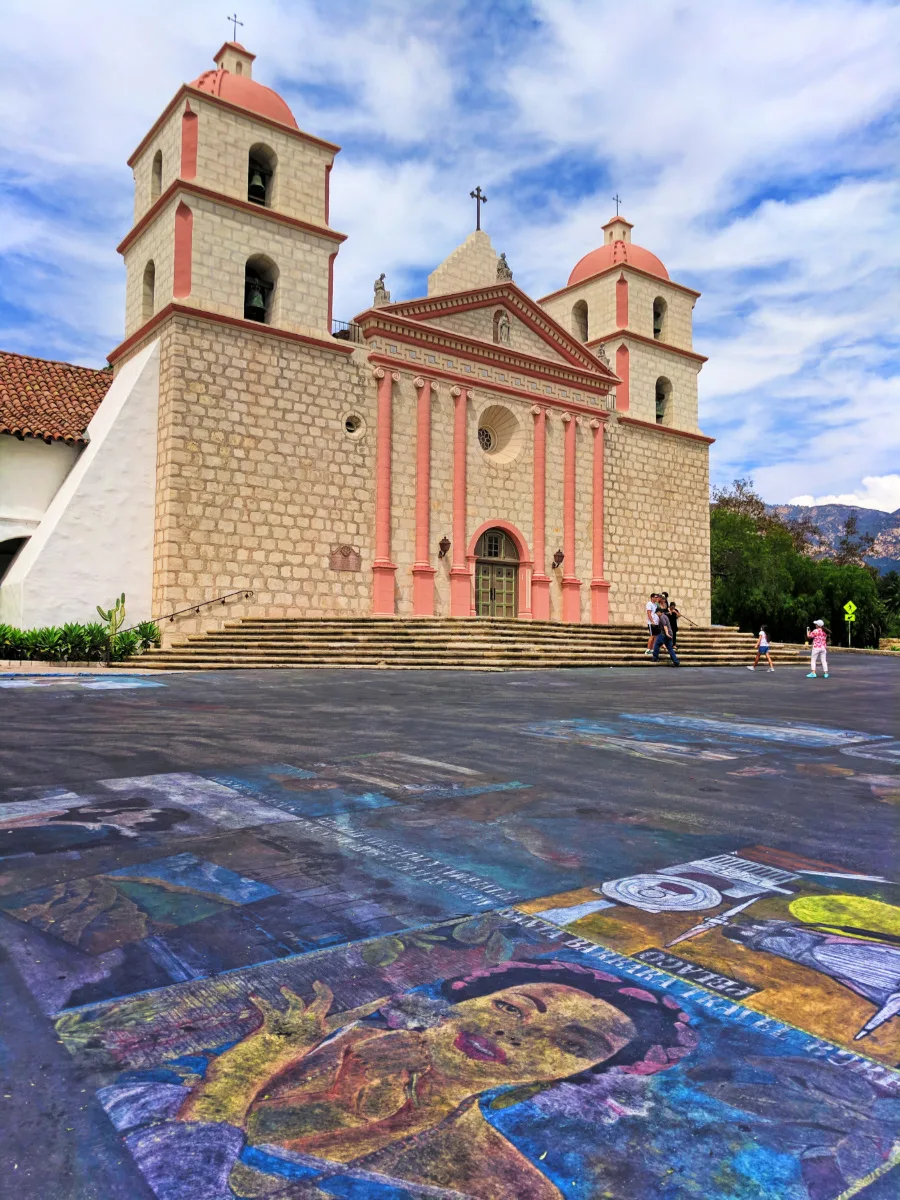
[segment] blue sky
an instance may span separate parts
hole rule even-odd
[[[332,223],[350,236],[337,261],[335,316],[348,318],[369,302],[372,280],[383,270],[395,299],[423,293],[426,274],[473,228],[471,189],[478,182],[489,195],[484,224],[525,289],[536,297],[563,285],[574,262],[599,243],[617,191],[638,242],[659,254],[675,279],[704,292],[695,310],[695,347],[711,358],[700,376],[702,428],[711,435],[714,482],[750,474],[768,500],[842,498],[890,510],[900,507],[900,117],[900,6],[880,0],[642,0],[634,5],[595,0],[372,0],[366,3],[257,0],[240,9],[239,39],[258,56],[254,76],[284,94],[302,127],[343,145],[332,178]],[[132,197],[127,157],[181,82],[198,76],[228,33],[224,6],[209,0],[128,0],[5,0],[0,110],[0,347],[99,366],[122,335],[124,273],[114,247],[130,225]]]

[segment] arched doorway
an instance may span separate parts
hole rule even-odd
[[[509,534],[500,528],[490,528],[484,532],[478,540],[475,550],[475,607],[477,616],[500,618],[516,618],[518,614],[518,585],[519,555],[515,544]]]

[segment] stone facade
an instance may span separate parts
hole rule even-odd
[[[153,557],[153,609],[160,615],[231,592],[252,590],[252,599],[229,605],[226,616],[474,615],[474,547],[479,531],[500,526],[518,547],[518,615],[572,621],[640,621],[649,590],[667,588],[697,622],[709,621],[707,440],[697,434],[696,377],[701,359],[690,351],[690,312],[695,294],[628,266],[629,321],[617,327],[617,270],[565,289],[537,305],[511,282],[497,281],[497,255],[486,232],[473,232],[429,277],[428,298],[370,308],[355,318],[358,344],[329,337],[331,268],[341,238],[327,227],[326,177],[336,148],[190,88],[183,89],[135,155],[136,227],[122,245],[128,272],[126,341],[111,357],[118,370],[153,338],[160,343],[158,466]],[[243,318],[244,268],[250,255],[262,255],[278,267],[274,297],[264,323]],[[266,208],[247,205],[247,155],[262,144],[277,164]],[[198,119],[195,178],[166,173],[178,158],[185,101]],[[629,410],[614,411],[625,387],[597,353],[605,346],[613,367],[621,344],[630,352]],[[661,374],[672,382],[665,429],[655,419],[655,383]],[[225,614],[207,608],[177,627],[178,633],[215,626]],[[154,315],[147,315],[141,279],[148,259],[156,265]],[[665,341],[653,337],[653,300],[660,293],[667,299]],[[174,232],[178,207],[191,209],[192,238],[179,246]],[[159,148],[163,158],[161,200],[151,202],[151,163]],[[585,297],[589,308],[588,346],[571,313]],[[188,266],[190,293],[177,288]]]

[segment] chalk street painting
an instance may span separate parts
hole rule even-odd
[[[643,961],[848,1047],[865,1042],[866,1054],[893,1065],[900,1057],[900,886],[888,880],[762,846],[752,847],[605,881],[599,886],[526,903],[522,909]]]
[[[57,1019],[57,1033],[82,1069],[100,1082],[98,1096],[157,1198],[167,1200],[277,1196],[526,1198],[663,1196],[673,1177],[690,1178],[694,1195],[807,1197],[834,1200],[861,1178],[884,1171],[900,1105],[900,1074],[744,1009],[653,968],[564,935],[552,926],[507,911],[419,930],[386,952],[379,943],[333,950],[65,1013]]]
[[[579,718],[557,721],[537,722],[525,727],[525,732],[533,736],[626,754],[634,757],[673,762],[729,762],[765,752],[808,750],[835,750],[844,754],[900,762],[900,744],[887,736],[792,721],[771,722],[688,714],[621,713],[597,720]]]
[[[142,676],[123,676],[103,677],[95,674],[60,676],[39,674],[34,676],[12,675],[0,676],[0,688],[9,689],[40,689],[90,691],[121,690],[165,687],[165,684]]]
[[[893,878],[767,846],[735,845],[733,836],[665,818],[618,813],[596,821],[590,797],[575,801],[515,775],[393,751],[108,779],[75,786],[17,788],[0,794],[0,943],[158,1200],[296,1200],[323,1197],[371,1200],[573,1200],[701,1197],[708,1200],[848,1200],[900,1167],[900,888]],[[801,771],[878,803],[895,803],[897,780],[881,762],[842,758],[844,750],[891,748],[892,740],[817,726],[689,717],[660,729],[629,714],[602,723],[572,721],[531,727],[537,736],[686,763],[707,761],[764,788],[770,772]]]

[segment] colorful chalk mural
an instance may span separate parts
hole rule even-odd
[[[141,676],[123,676],[117,674],[111,677],[104,677],[96,673],[59,676],[50,674],[37,673],[33,675],[23,674],[0,676],[0,689],[45,689],[71,691],[91,691],[122,690],[166,687],[164,683]]]
[[[900,878],[806,855],[796,846],[737,843],[716,826],[695,829],[660,807],[655,818],[624,811],[595,820],[590,791],[574,801],[532,781],[416,754],[411,748],[331,759],[309,756],[209,770],[101,779],[85,786],[12,789],[0,795],[0,942],[158,1200],[294,1200],[303,1197],[570,1200],[701,1197],[728,1200],[846,1200],[900,1169]],[[525,736],[703,769],[744,788],[765,788],[773,773],[821,781],[877,804],[896,804],[900,782],[889,766],[892,738],[804,723],[747,722],[718,713],[655,721],[627,713],[615,717],[531,724]]]

